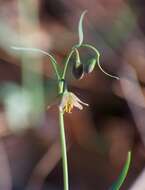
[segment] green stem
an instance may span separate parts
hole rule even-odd
[[[96,48],[89,44],[83,44],[79,47],[86,47],[92,49],[97,55],[97,62],[98,66],[102,72],[110,77],[114,78],[118,80],[119,80],[119,77],[115,76],[110,74],[105,71],[104,70],[100,64],[100,54],[98,50]]]
[[[63,170],[63,176],[64,186],[64,190],[69,190],[68,175],[68,170],[67,155],[66,140],[65,135],[64,120],[64,115],[63,111],[59,108],[59,121],[60,129],[61,145],[62,158]]]
[[[65,79],[66,73],[68,66],[69,61],[76,48],[72,48],[72,49],[67,58],[65,64],[62,76],[62,79]]]
[[[57,66],[57,62],[54,57],[50,54],[46,52],[43,50],[36,48],[30,48],[20,47],[12,46],[11,48],[15,50],[23,51],[27,51],[30,52],[28,51],[34,52],[41,53],[48,56],[50,59],[54,70],[56,74],[58,81],[60,78],[60,76],[58,72]]]

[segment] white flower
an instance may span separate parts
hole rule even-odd
[[[81,105],[90,106],[86,103],[85,103],[78,98],[74,93],[70,92],[66,91],[68,92],[64,92],[61,102],[59,108],[60,106],[60,109],[64,112],[71,113],[71,112],[74,106],[75,107],[76,107],[81,110],[83,109],[83,106]]]

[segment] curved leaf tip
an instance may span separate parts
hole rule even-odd
[[[87,12],[87,10],[86,10],[84,11],[83,11],[80,17],[79,23],[78,26],[79,42],[78,45],[79,46],[82,44],[83,40],[83,35],[84,37],[83,32],[83,21],[84,17]]]
[[[131,159],[131,151],[129,151],[127,157],[125,164],[117,180],[113,185],[110,190],[120,190],[121,187],[125,180],[128,173],[129,167],[130,167]]]

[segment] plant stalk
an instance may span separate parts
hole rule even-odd
[[[69,190],[68,174],[68,168],[67,155],[66,140],[65,135],[64,120],[64,115],[63,111],[59,108],[59,120],[60,134],[61,146],[62,158],[63,174],[64,190]]]

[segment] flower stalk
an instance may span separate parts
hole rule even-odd
[[[61,146],[62,160],[63,174],[64,190],[69,190],[69,186],[68,173],[68,168],[67,153],[66,140],[65,135],[64,120],[64,114],[62,110],[61,109],[60,107],[59,110],[59,118],[60,134]]]
[[[65,133],[64,120],[64,113],[60,106],[59,107],[59,122],[60,134],[61,148],[62,160],[63,176],[64,190],[69,190],[69,186],[68,171],[68,165],[67,152],[66,137]],[[63,79],[59,81],[59,91],[58,93],[62,95],[61,100],[62,101],[64,94],[64,88],[65,82]]]

